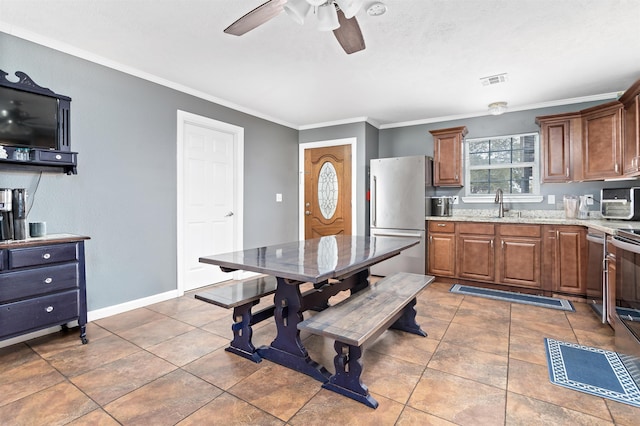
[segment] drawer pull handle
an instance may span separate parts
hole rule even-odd
[[[50,277],[46,277],[48,278],[45,278],[44,283],[47,284],[51,284],[53,281],[54,280]]]
[[[59,154],[58,154],[54,157],[58,160],[61,160],[62,158],[63,157]]]
[[[53,306],[49,306],[45,309],[47,313],[51,313],[54,309],[54,307]]]
[[[51,255],[50,253],[44,253],[42,257],[44,258],[42,259],[50,259]]]
[[[443,223],[438,223],[437,226],[440,227],[444,227],[447,225]]]

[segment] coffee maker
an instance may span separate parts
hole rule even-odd
[[[0,188],[0,241],[13,240],[13,224],[12,203],[13,193],[12,189]]]

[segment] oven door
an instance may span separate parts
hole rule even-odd
[[[625,364],[637,383],[640,383],[640,244],[633,241],[616,236],[612,239],[612,243],[616,248],[616,270],[615,293],[615,341],[616,349],[621,355]]]

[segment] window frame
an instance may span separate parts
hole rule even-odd
[[[495,198],[495,194],[471,194],[471,170],[484,169],[500,169],[520,167],[532,167],[532,192],[527,194],[518,194],[504,193],[504,201],[528,203],[538,203],[543,201],[543,197],[541,194],[540,169],[540,137],[539,132],[526,132],[504,135],[490,136],[474,138],[465,138],[464,145],[464,161],[465,185],[465,193],[462,201],[466,203],[493,203]],[[526,136],[535,136],[534,149],[534,162],[507,163],[496,165],[470,166],[470,154],[469,143],[494,139],[521,137]]]

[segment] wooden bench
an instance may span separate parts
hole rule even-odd
[[[373,408],[378,407],[378,402],[369,394],[367,386],[361,382],[363,345],[373,341],[389,328],[394,328],[423,336],[427,335],[415,321],[416,296],[433,281],[435,277],[402,272],[388,276],[335,305],[314,315],[298,324],[298,329],[334,339],[334,347],[337,354],[334,360],[335,372],[322,387],[351,398]]]
[[[252,313],[252,307],[259,303],[261,298],[274,293],[277,285],[276,277],[264,276],[258,278],[227,285],[220,286],[195,294],[195,298],[229,309],[233,307],[233,321],[232,330],[234,337],[230,345],[226,350],[239,355],[255,362],[260,362],[261,359],[251,341],[252,333],[252,326],[268,318],[272,317],[275,309],[273,305],[267,307],[257,312]]]

